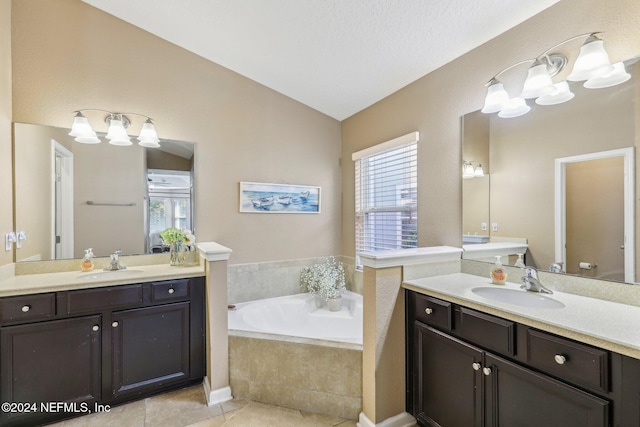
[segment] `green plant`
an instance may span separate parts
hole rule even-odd
[[[314,294],[326,299],[339,297],[346,288],[345,272],[342,263],[337,262],[334,257],[326,258],[324,263],[317,264],[303,268],[300,278],[300,287],[312,294]]]
[[[165,244],[171,244],[175,243],[180,242],[180,243],[185,242],[186,236],[184,232],[174,227],[166,229],[159,234],[163,240]]]

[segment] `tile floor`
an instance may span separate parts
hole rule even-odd
[[[208,407],[201,384],[148,398],[112,408],[109,412],[96,413],[52,424],[49,427],[112,427],[234,427],[325,427],[329,426],[356,427],[356,421],[327,416],[239,399]]]

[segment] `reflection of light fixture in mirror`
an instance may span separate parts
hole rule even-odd
[[[587,38],[580,50],[579,55],[574,64],[573,69],[567,78],[569,80],[587,80],[584,86],[588,88],[603,88],[624,82],[630,77],[622,64],[622,70],[611,65],[601,39],[597,37],[598,31],[579,35],[565,40],[548,49],[536,58],[520,61],[505,68],[493,76],[486,85],[487,89],[484,106],[481,111],[485,113],[491,113],[498,112],[498,116],[505,118],[517,117],[527,113],[531,108],[525,104],[524,99],[537,98],[536,103],[540,105],[553,105],[570,100],[574,96],[564,82],[554,84],[552,78],[562,70],[568,62],[566,56],[558,53],[549,53],[553,50],[566,43],[583,37]],[[497,79],[500,75],[513,68],[526,63],[532,63],[528,70],[521,93],[518,97],[510,98],[503,86]]]
[[[485,177],[484,172],[482,166],[479,162],[473,161],[463,161],[463,179],[467,179],[479,177]],[[473,163],[478,163],[478,166],[475,168],[473,167]]]
[[[631,74],[627,73],[623,62],[619,62],[613,65],[613,70],[610,72],[599,77],[592,78],[588,80],[584,83],[584,87],[591,89],[611,87],[621,83],[625,82],[631,78]]]
[[[497,115],[502,118],[512,118],[524,115],[525,114],[530,111],[531,107],[527,105],[524,99],[519,97],[515,97],[510,99],[506,106]]]
[[[566,102],[572,99],[576,95],[571,92],[567,81],[562,81],[554,85],[554,91],[546,95],[544,95],[536,99],[536,104],[541,105],[554,105]]]
[[[75,141],[87,144],[96,144],[101,142],[96,133],[92,128],[83,112],[93,111],[107,113],[107,116],[103,119],[109,126],[106,137],[111,145],[124,146],[133,145],[126,130],[132,122],[128,116],[140,116],[146,119],[143,125],[138,138],[138,145],[149,148],[156,148],[160,147],[159,140],[152,119],[148,116],[136,113],[113,113],[108,111],[97,109],[84,109],[76,111],[73,124],[69,135],[74,137]]]

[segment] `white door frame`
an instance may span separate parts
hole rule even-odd
[[[634,200],[635,188],[635,160],[634,147],[618,149],[555,159],[555,260],[563,262],[563,270],[566,271],[566,164],[615,157],[623,157],[624,165],[624,265],[625,282],[635,283],[635,228],[634,224],[635,214]]]
[[[73,153],[55,140],[51,139],[51,146],[52,175],[51,186],[52,202],[51,213],[52,238],[51,236],[52,259],[68,259],[74,257],[74,191]],[[61,231],[60,235],[64,237],[61,240],[59,256],[56,256],[56,190],[56,182],[59,178],[62,196],[61,201]],[[59,177],[56,177],[56,157],[60,157],[61,161],[61,168],[62,172]]]

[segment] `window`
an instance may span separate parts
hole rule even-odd
[[[419,139],[419,132],[415,132],[355,153],[351,156],[355,162],[355,175],[356,252],[412,248],[417,247],[417,143]],[[356,256],[356,267],[361,268],[360,260]]]

